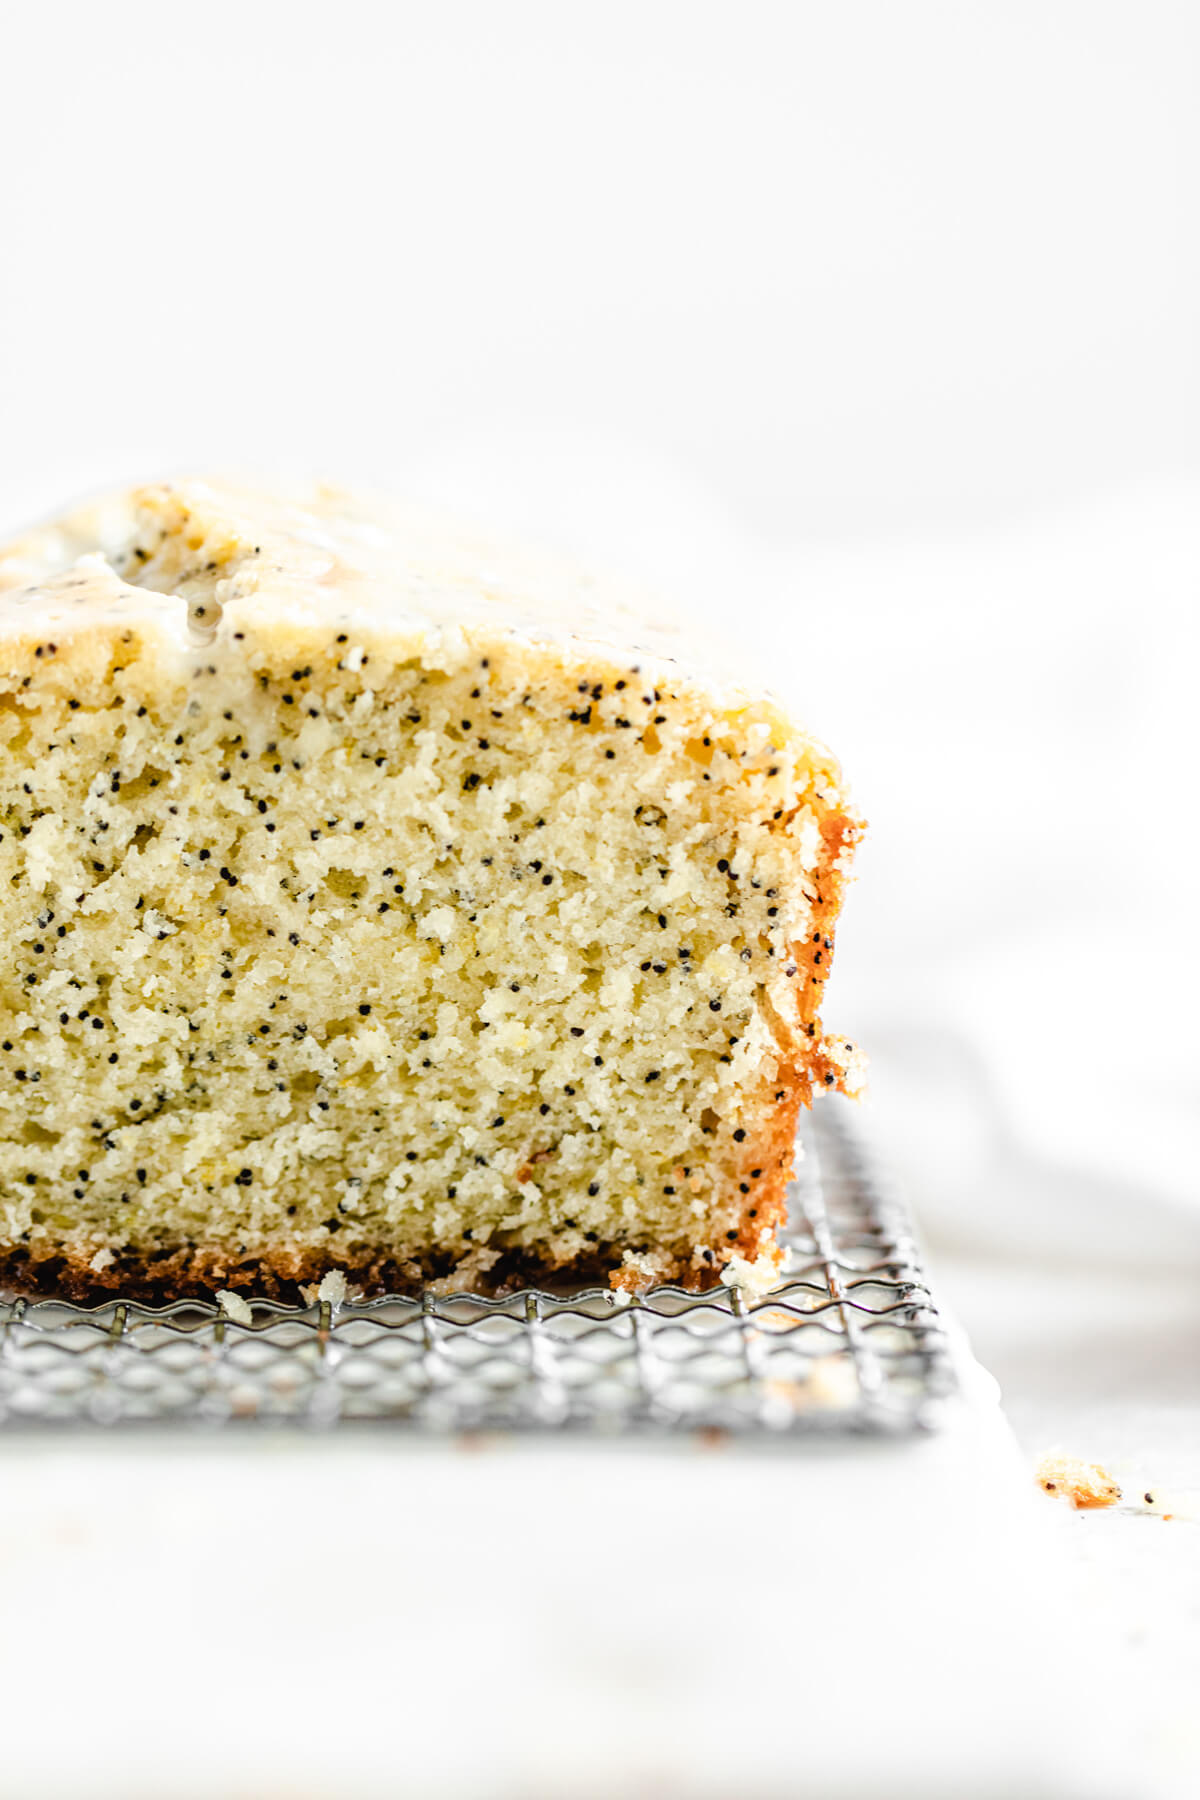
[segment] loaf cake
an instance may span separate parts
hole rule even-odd
[[[820,1009],[847,862],[859,830],[834,759],[763,694],[694,669],[689,630],[649,624],[640,606],[571,569],[327,487],[280,497],[229,484],[154,485],[77,511],[0,549],[0,889],[5,947],[0,984],[0,1282],[16,1288],[158,1299],[243,1290],[292,1298],[333,1270],[365,1289],[501,1292],[527,1282],[706,1285],[773,1270],[799,1109],[817,1090],[858,1088],[859,1053],[821,1028]]]

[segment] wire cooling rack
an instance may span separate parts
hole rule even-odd
[[[184,1302],[157,1308],[113,1300],[89,1310],[53,1301],[16,1299],[0,1305],[0,1426],[281,1423],[322,1427],[370,1421],[446,1433],[569,1427],[599,1432],[703,1430],[785,1433],[924,1430],[935,1426],[955,1384],[946,1338],[927,1288],[906,1212],[843,1102],[825,1099],[806,1123],[800,1178],[792,1185],[786,1261],[778,1287],[757,1299],[725,1288],[699,1296],[666,1286],[622,1305],[598,1288],[566,1295],[529,1290],[498,1301],[465,1296],[376,1299],[301,1307],[251,1300],[251,1323],[233,1321],[215,1304]]]

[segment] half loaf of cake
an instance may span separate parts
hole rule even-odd
[[[516,1283],[597,1280],[633,1290],[667,1279],[693,1288],[774,1263],[799,1107],[818,1089],[857,1087],[857,1052],[823,1032],[819,1015],[844,873],[858,829],[833,758],[766,698],[693,672],[681,632],[657,628],[584,576],[327,488],[284,498],[189,481],[146,488],[78,511],[0,551],[0,1281],[21,1287],[166,1298],[233,1287],[289,1296],[335,1269],[367,1287],[501,1290]]]

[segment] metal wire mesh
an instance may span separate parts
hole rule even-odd
[[[755,1299],[725,1288],[698,1297],[668,1286],[619,1306],[609,1292],[594,1289],[565,1296],[530,1290],[497,1301],[466,1296],[377,1299],[305,1308],[253,1300],[251,1324],[233,1322],[216,1304],[182,1302],[159,1309],[115,1300],[93,1309],[21,1298],[0,1306],[0,1425],[222,1424],[251,1421],[323,1426],[370,1420],[446,1432],[549,1428],[618,1433],[633,1430],[718,1430],[781,1433],[918,1430],[932,1428],[955,1383],[946,1340],[923,1276],[906,1213],[841,1102],[826,1100],[807,1124],[799,1179],[793,1184],[784,1276],[771,1294]]]

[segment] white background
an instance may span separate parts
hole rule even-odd
[[[1200,451],[1199,247],[1195,227],[1197,16],[1186,0],[803,4],[515,3],[176,5],[120,0],[106,6],[5,9],[2,104],[4,513],[54,505],[67,489],[174,465],[290,463],[415,481],[474,437],[503,444],[608,443],[644,460],[631,487],[666,479],[699,486],[737,527],[772,541],[978,524],[1193,466]]]
[[[173,472],[319,473],[405,489],[650,577],[762,648],[773,677],[840,753],[872,830],[847,912],[829,1012],[874,1053],[876,1130],[907,1177],[952,1300],[1003,1382],[1027,1450],[1060,1435],[1069,1451],[1117,1458],[1157,1483],[1200,1481],[1196,1293],[1200,1254],[1195,712],[1200,577],[1200,7],[1161,0],[681,4],[147,4],[0,12],[0,528],[18,526],[82,490]],[[1191,1576],[1123,1547],[1109,1584],[1188,1597],[1164,1631],[1174,1658],[1193,1653],[1200,1605],[1191,1539]]]

